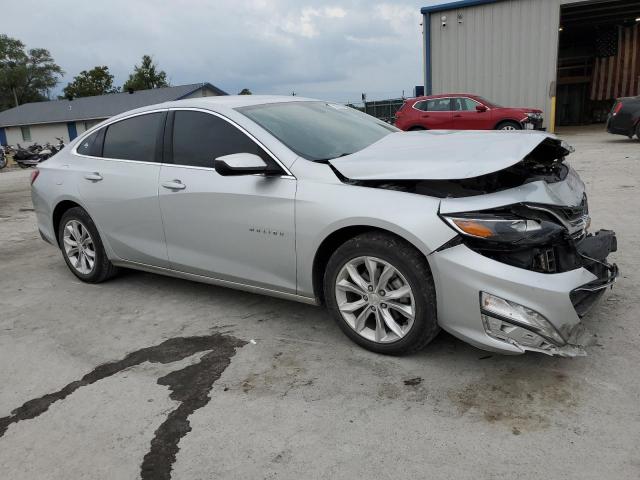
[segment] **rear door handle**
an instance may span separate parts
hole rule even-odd
[[[454,115],[454,118],[459,118],[463,116],[460,114],[456,114],[458,115]]]
[[[103,178],[100,174],[99,172],[93,172],[85,175],[84,178],[93,182],[97,182],[103,180]]]
[[[165,188],[172,190],[182,190],[186,188],[186,185],[181,182],[180,180],[176,179],[167,182],[163,182],[161,185]]]
[[[425,114],[421,116],[424,118],[427,118],[431,115]]]

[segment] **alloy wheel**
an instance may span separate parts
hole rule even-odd
[[[84,275],[90,274],[94,270],[96,253],[94,242],[87,228],[79,220],[70,220],[65,224],[63,235],[63,243],[65,254],[73,268],[80,273]]]
[[[399,340],[407,335],[413,326],[415,315],[415,301],[411,287],[405,277],[391,263],[375,257],[361,256],[350,260],[342,267],[337,276],[335,286],[335,294],[339,311],[343,319],[354,331],[367,340],[378,343],[390,343]]]
[[[501,130],[506,131],[514,131],[518,129],[515,126],[511,125],[506,125],[502,127]]]

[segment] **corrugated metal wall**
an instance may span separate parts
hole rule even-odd
[[[561,0],[506,0],[496,3],[435,13],[431,15],[431,40],[433,93],[459,92],[476,93],[503,105],[541,108],[545,113],[545,125],[548,126],[551,107],[550,88],[556,79],[560,6]],[[446,27],[442,26],[442,16],[447,16]]]

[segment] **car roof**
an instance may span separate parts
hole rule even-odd
[[[226,111],[240,107],[277,103],[307,102],[320,100],[296,96],[260,95],[227,95],[221,96],[202,97],[172,101],[151,105],[128,111],[116,116],[111,119],[128,116],[132,114],[169,108],[202,108],[222,113]]]
[[[454,97],[462,97],[479,98],[479,95],[475,94],[465,93],[444,93],[442,94],[431,95],[418,97],[417,96],[416,100],[424,100],[441,98]]]

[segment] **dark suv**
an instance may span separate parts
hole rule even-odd
[[[629,97],[621,98],[617,100],[608,116],[606,127],[607,131],[612,134],[625,135],[632,139],[635,134],[640,140],[640,96],[635,97]]]

